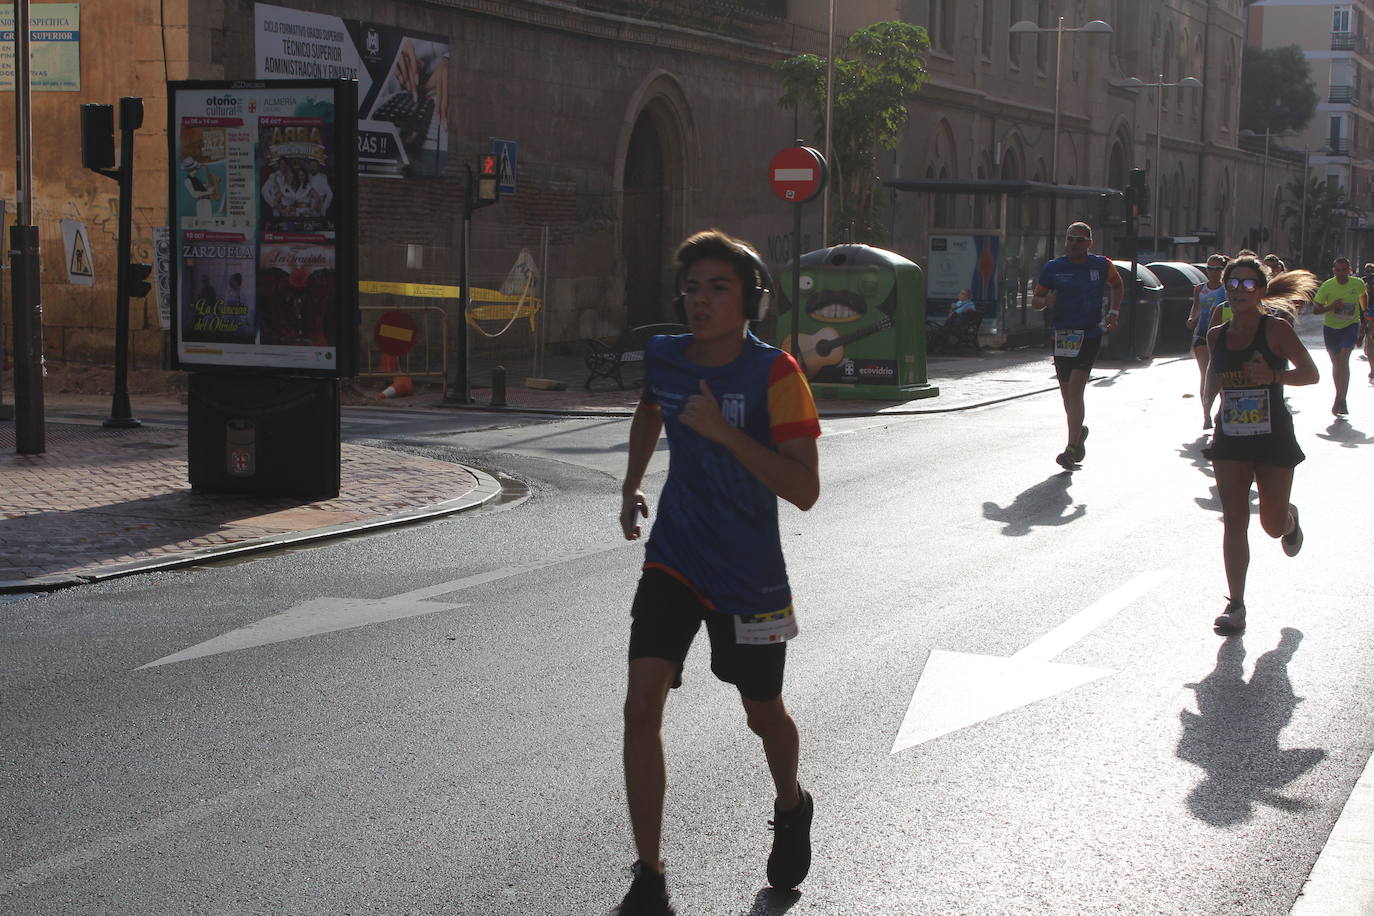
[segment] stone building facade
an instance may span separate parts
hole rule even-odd
[[[471,243],[474,284],[496,285],[523,247],[542,258],[547,238],[547,339],[567,342],[666,317],[673,245],[688,231],[715,225],[753,240],[774,264],[789,258],[792,213],[767,189],[766,166],[773,153],[801,137],[819,145],[806,116],[782,110],[772,64],[795,52],[825,53],[829,0],[739,0],[693,3],[670,0],[277,0],[277,6],[396,25],[448,37],[453,60],[448,72],[449,160],[444,178],[360,181],[361,279],[455,283],[464,168],[496,137],[519,141],[519,193],[476,215]],[[840,38],[875,20],[902,19],[930,29],[929,80],[915,103],[899,149],[877,154],[879,176],[1052,178],[1056,35],[1014,35],[1008,29],[1022,18],[1052,29],[1061,15],[1070,29],[1099,18],[1112,24],[1113,34],[1067,33],[1059,79],[1059,181],[1122,188],[1129,168],[1146,167],[1159,188],[1158,229],[1164,239],[1210,230],[1219,249],[1235,249],[1258,219],[1259,155],[1238,145],[1239,77],[1245,26],[1240,0],[847,0],[836,5]],[[79,103],[143,96],[148,114],[137,144],[135,254],[147,260],[153,227],[166,224],[166,79],[254,79],[253,0],[108,0],[82,7],[81,92],[34,94],[36,200],[43,248],[46,346],[50,359],[108,362],[114,321],[114,183],[81,169],[77,136]],[[992,215],[967,199],[944,200],[894,192],[888,199],[891,248],[921,263],[931,232],[985,228]],[[91,231],[97,276],[95,287],[70,287],[61,271],[60,218],[82,219]],[[134,303],[134,351],[145,364],[158,359],[162,336],[152,300]],[[1172,83],[1192,74],[1205,88],[1132,91],[1115,85],[1127,77]],[[821,243],[820,206],[805,208],[803,249]],[[1048,210],[1031,206],[1014,217],[1048,232]],[[1208,246],[1170,246],[1170,256],[1195,260]],[[1101,247],[1123,257],[1125,242],[1102,232]],[[2,94],[0,117],[13,124],[12,92]],[[13,197],[13,175],[5,174],[0,192]]]

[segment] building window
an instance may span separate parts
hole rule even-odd
[[[1332,30],[1333,33],[1350,33],[1352,30],[1352,7],[1348,5],[1334,7],[1333,11]]]
[[[954,50],[954,0],[930,0],[931,8],[931,21],[930,37],[932,41],[943,50],[950,51]]]
[[[1019,69],[1021,65],[1023,36],[1019,35],[1009,35],[1008,60],[1011,67]],[[1010,12],[1009,21],[1012,25],[1024,19],[1023,0],[1010,0]]]
[[[983,0],[981,12],[981,51],[984,57],[991,58],[993,54],[994,30],[994,0]]]
[[[1050,46],[1052,40],[1051,33],[1041,31],[1036,37],[1037,41],[1036,48],[1037,66],[1041,72],[1048,72],[1048,65]],[[1049,0],[1038,0],[1036,22],[1042,29],[1052,27],[1058,23],[1051,22],[1049,8]]]

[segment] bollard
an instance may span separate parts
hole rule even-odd
[[[506,394],[506,369],[502,366],[497,366],[492,371],[491,397],[490,406],[495,407],[507,407]]]

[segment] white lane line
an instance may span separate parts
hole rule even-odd
[[[292,785],[312,781],[328,770],[347,770],[349,765],[335,761],[322,764],[301,765],[266,778],[256,783],[204,800],[154,819],[136,827],[85,843],[0,876],[0,896],[48,881],[61,874],[84,866],[95,860],[191,826],[242,804],[256,797],[267,795]]]

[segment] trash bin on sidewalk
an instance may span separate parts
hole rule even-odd
[[[338,497],[341,484],[341,409],[338,379],[194,372],[189,377],[188,430],[188,476],[192,488],[215,492],[299,497],[312,500]]]
[[[1102,352],[1103,358],[1117,361],[1148,360],[1153,358],[1159,330],[1162,298],[1164,286],[1151,270],[1140,264],[1136,265],[1137,290],[1133,301],[1131,285],[1131,261],[1113,260],[1125,286],[1117,331],[1106,335]]]
[[[1185,323],[1192,307],[1193,293],[1197,285],[1206,282],[1205,273],[1191,264],[1184,262],[1156,262],[1146,266],[1163,285],[1159,332],[1155,350],[1157,354],[1186,354],[1190,352],[1193,332]]]
[[[924,277],[919,266],[894,252],[860,244],[843,244],[801,255],[800,295],[802,308],[798,317],[798,353],[803,369],[818,397],[905,400],[937,396],[939,389],[928,384],[926,362]],[[779,274],[780,300],[776,325],[781,348],[791,352],[793,271],[789,268]]]

